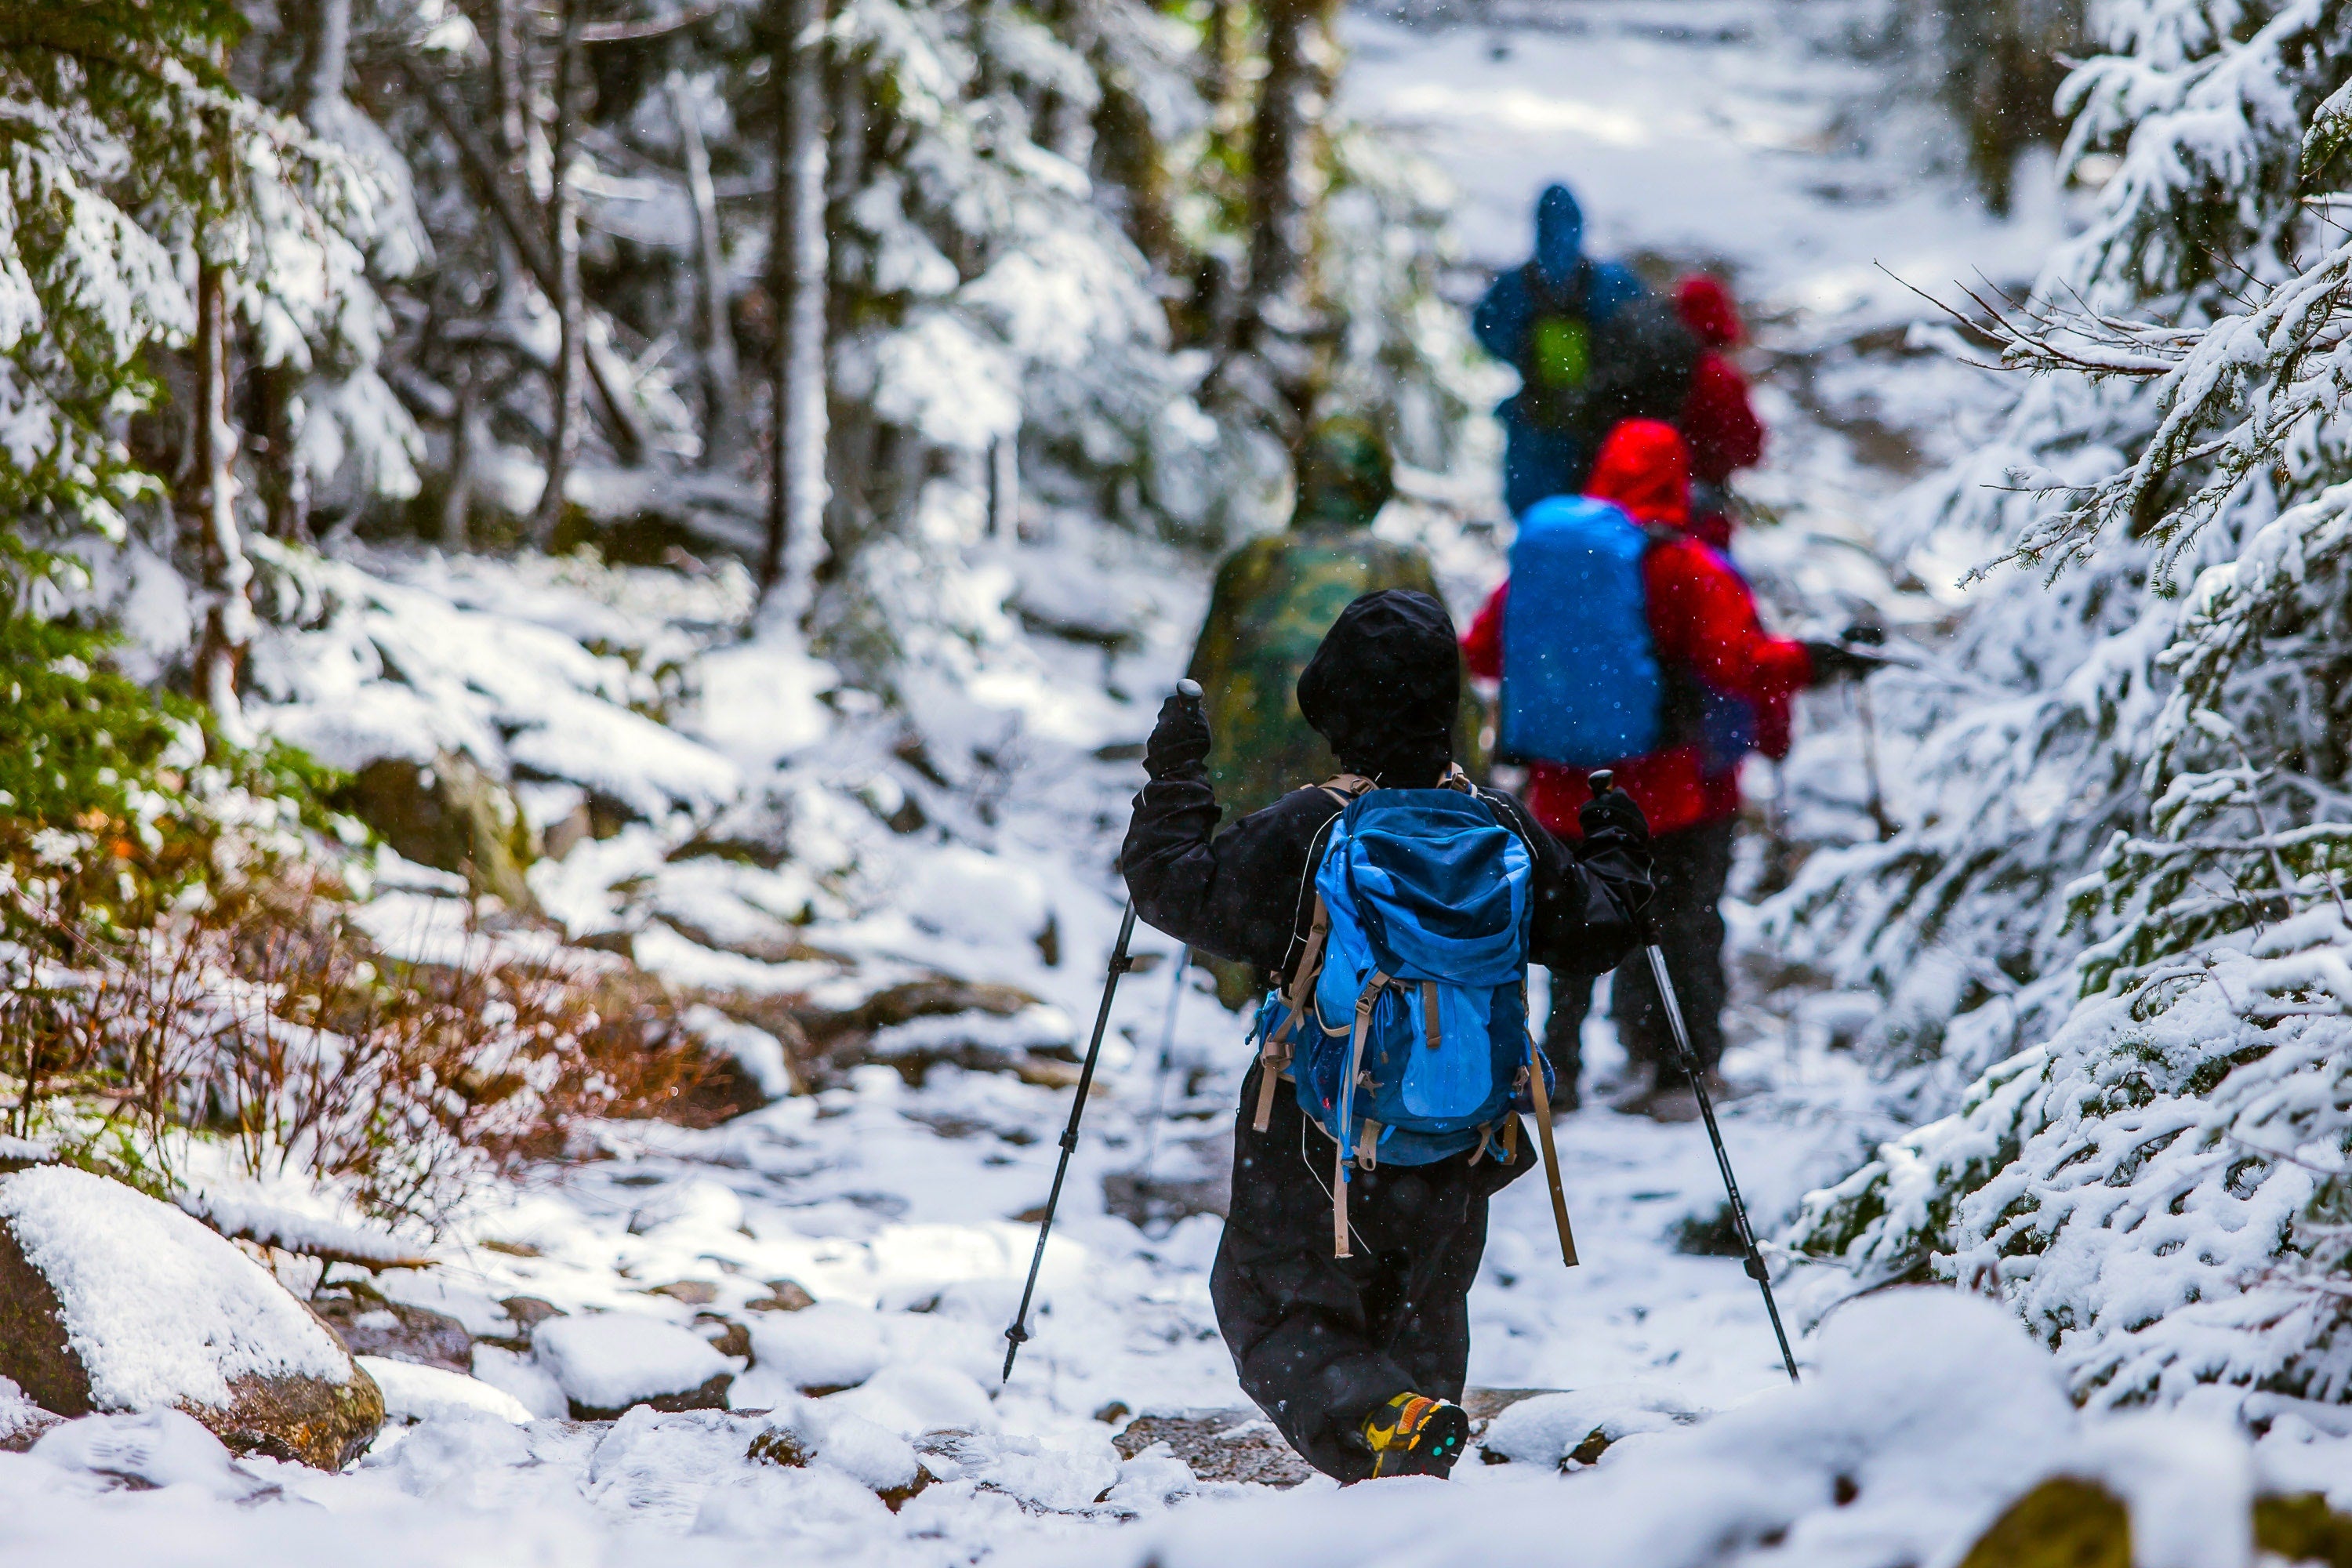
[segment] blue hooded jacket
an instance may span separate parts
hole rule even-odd
[[[1607,321],[1622,304],[1648,293],[1637,276],[1615,262],[1588,262],[1582,252],[1584,216],[1574,195],[1565,184],[1554,184],[1545,189],[1536,204],[1533,267],[1554,289],[1572,290],[1580,269],[1585,272],[1585,317],[1595,325]],[[1513,268],[1496,279],[1475,310],[1471,320],[1475,337],[1488,353],[1510,363],[1527,377],[1529,325],[1538,305],[1526,268]],[[1514,422],[1516,395],[1496,409],[1506,422]]]

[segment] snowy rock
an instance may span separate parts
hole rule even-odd
[[[611,1419],[641,1404],[666,1412],[723,1408],[736,1368],[702,1337],[675,1324],[638,1314],[614,1312],[548,1319],[532,1332],[536,1359],[551,1372],[577,1419]]]
[[[382,1395],[326,1326],[249,1257],[190,1216],[119,1184],[68,1167],[39,1167],[0,1177],[0,1371],[41,1406],[68,1417],[96,1412],[185,1411],[231,1447],[336,1469],[366,1445],[383,1423]]]
[[[476,1378],[448,1370],[362,1354],[355,1358],[382,1391],[388,1420],[413,1422],[477,1415],[488,1415],[517,1425],[525,1425],[534,1418],[533,1413],[513,1395]]]
[[[532,858],[530,828],[514,797],[464,754],[444,751],[428,764],[400,758],[378,759],[359,767],[335,804],[369,825],[404,858],[464,876],[476,890],[494,894],[513,908],[532,907],[523,869]]]
[[[445,1313],[373,1295],[328,1294],[313,1299],[312,1308],[339,1333],[346,1347],[360,1358],[381,1358],[436,1368],[461,1375],[469,1373],[473,1351],[472,1338],[462,1322]]]
[[[1067,1512],[1087,1510],[1111,1492],[1124,1474],[1120,1458],[1110,1442],[1098,1438],[1048,1441],[1028,1434],[985,1435],[945,1431],[923,1438],[916,1445],[925,1468],[938,1479],[964,1481],[1012,1496],[1031,1508]],[[1192,1474],[1183,1465],[1156,1449],[1139,1460],[1147,1476],[1157,1469],[1160,1496],[1193,1489]]]
[[[1136,1417],[1112,1442],[1119,1457],[1130,1459],[1144,1456],[1163,1444],[1167,1454],[1183,1464],[1202,1481],[1250,1483],[1280,1488],[1297,1487],[1314,1477],[1314,1469],[1287,1445],[1272,1425],[1254,1409],[1146,1415]]]
[[[887,1355],[880,1317],[869,1309],[842,1302],[821,1302],[798,1311],[763,1313],[750,1325],[755,1366],[763,1380],[777,1379],[784,1391],[843,1389],[862,1384],[879,1371]]]
[[[973,1378],[950,1367],[901,1362],[883,1368],[855,1388],[830,1397],[824,1404],[847,1410],[883,1427],[910,1437],[940,1430],[982,1431],[994,1426],[994,1414],[987,1393]]]
[[[326,1262],[349,1264],[373,1270],[431,1268],[433,1263],[419,1246],[376,1230],[285,1206],[252,1194],[234,1190],[190,1191],[176,1194],[177,1205],[224,1235]]]
[[[815,1462],[850,1476],[895,1507],[928,1484],[929,1476],[908,1440],[831,1402],[793,1400],[773,1411],[748,1451],[754,1460],[791,1467]]]
[[[1633,1384],[1601,1384],[1571,1392],[1541,1394],[1515,1403],[1494,1417],[1480,1444],[1489,1458],[1562,1468],[1595,1462],[1603,1451],[1622,1438],[1640,1433],[1665,1431],[1698,1420],[1706,1413],[1669,1390]]]
[[[42,1434],[63,1419],[43,1409],[25,1395],[18,1386],[5,1377],[0,1377],[0,1452],[21,1452],[28,1449]]]

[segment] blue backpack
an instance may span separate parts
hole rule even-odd
[[[1504,608],[1498,756],[1591,768],[1657,750],[1664,730],[1665,683],[1649,626],[1642,562],[1652,543],[1649,532],[1615,504],[1585,497],[1558,496],[1538,502],[1523,516],[1510,554],[1510,588]]]
[[[1505,604],[1498,757],[1590,768],[1645,754],[1679,740],[1696,741],[1710,774],[1733,769],[1755,744],[1756,716],[1751,705],[1660,664],[1650,626],[1643,561],[1658,537],[1612,502],[1565,495],[1542,500],[1526,513],[1510,554],[1511,587]]]
[[[1288,989],[1267,995],[1253,1033],[1264,1042],[1256,1130],[1267,1130],[1277,1080],[1287,1067],[1300,1108],[1338,1146],[1333,1185],[1335,1256],[1349,1257],[1346,1213],[1349,1165],[1424,1164],[1469,1149],[1517,1159],[1517,1107],[1525,1100],[1548,1114],[1551,1074],[1528,1027],[1526,984],[1534,868],[1528,847],[1467,784],[1428,790],[1373,790],[1366,781],[1344,777],[1325,787],[1348,804],[1326,829],[1319,858],[1310,852],[1316,894],[1314,921]],[[1543,1084],[1533,1083],[1530,1065],[1541,1066]]]

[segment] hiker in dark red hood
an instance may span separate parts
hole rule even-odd
[[[1612,429],[1599,453],[1584,493],[1618,505],[1656,536],[1642,561],[1645,609],[1655,655],[1669,675],[1667,739],[1657,751],[1613,763],[1617,784],[1642,807],[1655,837],[1657,897],[1652,911],[1675,974],[1695,1047],[1710,1070],[1722,1050],[1721,897],[1729,868],[1732,829],[1740,806],[1736,757],[1712,757],[1698,712],[1708,693],[1742,700],[1767,718],[1817,677],[1815,655],[1809,645],[1765,634],[1747,583],[1716,550],[1690,536],[1689,454],[1680,435],[1661,421],[1625,421]],[[1654,1068],[1674,1059],[1661,1008],[1645,967],[1637,963],[1619,971],[1615,992],[1619,1028],[1633,1058]],[[1578,809],[1590,799],[1585,770],[1537,762],[1530,768],[1526,802],[1538,819],[1564,837],[1575,835]],[[1575,1083],[1578,1030],[1590,1001],[1590,985],[1555,975],[1552,1020],[1545,1044],[1563,1085]],[[1507,582],[1487,599],[1463,642],[1466,667],[1475,678],[1500,679]],[[1759,733],[1777,731],[1784,752],[1788,726],[1758,723]]]
[[[1675,422],[1690,447],[1692,474],[1702,492],[1695,504],[1691,532],[1719,550],[1728,548],[1732,522],[1721,491],[1733,471],[1759,462],[1766,434],[1750,404],[1748,382],[1727,353],[1745,335],[1737,307],[1724,285],[1706,275],[1693,275],[1680,284],[1675,296],[1678,313],[1703,346],[1685,404]]]

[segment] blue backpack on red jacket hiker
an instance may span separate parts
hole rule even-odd
[[[1349,1256],[1347,1203],[1349,1166],[1421,1165],[1469,1150],[1517,1160],[1517,1106],[1529,1102],[1547,1117],[1551,1075],[1528,1028],[1526,989],[1534,865],[1528,845],[1456,772],[1452,788],[1389,790],[1347,776],[1323,786],[1347,804],[1324,832],[1319,856],[1309,852],[1316,898],[1313,923],[1289,987],[1265,999],[1255,1033],[1265,1042],[1255,1128],[1266,1131],[1278,1080],[1286,1066],[1301,1110],[1338,1145],[1333,1181],[1335,1255]]]
[[[1498,758],[1593,768],[1643,756],[1685,739],[1698,743],[1709,773],[1732,768],[1753,744],[1754,715],[1749,705],[1665,667],[1657,655],[1649,618],[1644,563],[1650,549],[1673,535],[1646,528],[1613,502],[1580,496],[1557,496],[1536,504],[1522,517],[1510,554],[1510,586],[1503,615]]]

